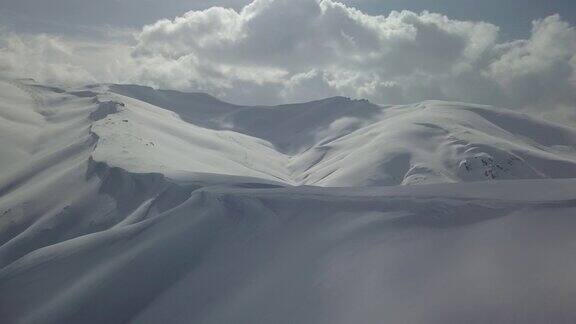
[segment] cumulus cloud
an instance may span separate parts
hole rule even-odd
[[[73,55],[72,49],[64,43],[55,38],[43,35],[25,38],[14,35],[9,35],[5,33],[0,41],[0,70],[8,77],[28,76],[44,80],[51,80],[60,79],[67,80],[71,82],[80,82],[92,79],[91,75],[79,65],[72,64],[68,61]]]
[[[561,104],[572,104],[576,101],[575,88],[571,81],[576,70],[573,63],[576,57],[576,30],[561,20],[559,16],[555,15],[533,23],[532,37],[528,40],[514,42],[496,47],[496,51],[500,50],[501,52],[494,61],[490,62],[484,73],[490,78],[498,83],[511,99],[517,101],[512,103],[518,105],[538,105],[554,103]]]
[[[76,62],[74,50],[54,44],[38,46],[51,41],[38,39],[31,43],[8,41],[0,53],[0,64],[13,66],[19,57],[31,58],[53,68],[32,67],[26,72],[33,73],[39,69],[47,76],[54,77],[61,72],[63,77],[93,79],[99,81],[127,81],[167,88],[206,91],[229,101],[251,104],[262,104],[301,101],[336,95],[364,98],[380,103],[404,103],[432,99],[468,101],[549,113],[558,109],[570,113],[576,105],[576,30],[557,15],[535,21],[529,39],[504,42],[500,40],[498,26],[483,22],[459,21],[436,13],[392,12],[385,16],[369,15],[333,0],[255,0],[240,11],[217,7],[199,11],[191,11],[171,20],[162,20],[144,27],[135,35],[134,44],[121,49],[97,51],[101,57],[98,62],[109,70],[105,74],[86,67],[86,63]],[[117,62],[113,67],[106,61],[113,56]]]
[[[35,35],[19,35],[0,29],[0,77],[17,78],[22,77],[33,78],[41,82],[67,84],[83,84],[97,82],[106,82],[112,80],[119,82],[129,81],[128,75],[134,70],[134,62],[130,55],[130,47],[117,45],[113,46],[71,41],[60,37],[43,34]]]

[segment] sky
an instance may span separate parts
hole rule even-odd
[[[383,104],[401,104],[434,99],[472,102],[522,110],[559,119],[576,119],[576,1],[570,0],[272,0],[109,0],[93,1],[71,0],[0,0],[0,75],[8,77],[32,77],[43,83],[81,84],[105,82],[142,84],[163,88],[206,92],[228,101],[244,104],[273,104],[309,100],[338,95],[366,99]]]
[[[109,27],[131,28],[136,29],[164,18],[172,18],[191,10],[203,10],[216,5],[240,10],[252,0],[166,0],[162,1],[144,0],[101,0],[97,1],[75,0],[0,0],[0,16],[5,25],[9,25],[19,31],[63,33],[70,35],[84,36],[88,33],[96,34]],[[427,11],[441,13],[455,19],[463,20],[486,21],[501,26],[504,37],[528,37],[532,20],[559,13],[567,22],[576,23],[576,1],[569,0],[391,0],[343,0],[342,3],[355,7],[370,15],[386,15],[393,10],[408,10],[416,12]]]

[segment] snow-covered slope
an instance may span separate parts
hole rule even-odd
[[[264,157],[251,148],[242,148],[251,158],[250,165],[256,165],[258,160],[271,166],[267,171],[276,170],[273,175],[291,184],[304,184],[324,186],[369,186],[474,181],[501,179],[523,179],[576,177],[576,130],[529,117],[523,114],[492,107],[450,102],[430,101],[414,105],[379,107],[365,101],[336,97],[309,103],[269,107],[242,107],[223,103],[206,95],[161,91],[139,86],[110,86],[114,93],[124,93],[116,99],[124,102],[129,101],[136,111],[141,103],[127,96],[158,104],[176,113],[190,124],[220,130],[224,129],[260,138],[276,149],[276,157],[272,151]],[[209,104],[214,104],[215,110],[209,110]]]
[[[328,186],[367,186],[474,181],[498,179],[520,179],[576,177],[576,130],[554,125],[512,112],[494,108],[447,102],[426,102],[409,107],[388,107],[379,121],[342,137],[327,141],[308,150],[293,161],[292,167],[297,170],[306,170],[300,174],[299,180],[307,183]]]
[[[483,323],[573,323],[576,282],[572,279],[576,264],[570,254],[574,245],[576,184],[576,176],[576,131],[506,110],[476,105],[432,101],[408,106],[377,106],[365,101],[336,97],[309,103],[269,107],[243,107],[221,102],[207,95],[155,90],[141,86],[97,85],[73,90],[36,85],[32,80],[0,80],[0,322],[13,323],[448,323],[476,322]]]
[[[271,180],[288,180],[289,176],[285,167],[289,157],[276,151],[270,143],[263,140],[232,131],[207,129],[183,121],[174,113],[136,100],[109,95],[100,95],[98,98],[115,106],[117,111],[94,123],[91,131],[99,137],[98,144],[93,156],[94,160],[100,161],[138,173],[157,172],[176,178],[179,172],[193,172],[256,177]]]
[[[36,250],[0,270],[0,309],[6,322],[39,323],[362,323],[543,323],[572,323],[576,318],[573,311],[576,283],[573,279],[576,263],[571,256],[576,239],[573,234],[576,227],[573,180],[533,180],[486,183],[403,187],[362,189],[258,188],[209,187],[195,190],[177,207],[152,216],[147,214],[153,200],[146,203],[123,222],[108,229]]]

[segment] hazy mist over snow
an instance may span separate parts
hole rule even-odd
[[[335,97],[311,102],[278,106],[242,106],[225,103],[203,93],[186,93],[133,85],[92,85],[81,87],[57,87],[28,80],[0,80],[0,322],[9,324],[112,323],[309,323],[313,324],[388,323],[432,324],[457,323],[575,323],[576,261],[573,257],[576,225],[576,129],[549,122],[515,111],[482,105],[440,101],[394,106],[378,106],[367,101]]]
[[[576,29],[559,15],[544,16],[534,22],[528,39],[505,40],[498,26],[480,21],[462,21],[440,14],[429,12],[394,11],[384,15],[372,15],[333,0],[256,0],[243,7],[236,5],[236,9],[217,7],[183,13],[172,19],[163,19],[133,31],[119,31],[107,40],[84,40],[45,34],[18,33],[4,29],[0,38],[0,67],[3,75],[35,78],[41,82],[82,83],[108,82],[145,84],[156,87],[207,92],[232,102],[247,104],[269,104],[308,100],[337,95],[368,99],[374,102],[389,104],[408,103],[431,99],[453,100],[524,109],[560,119],[575,118],[576,94]]]
[[[0,0],[0,324],[123,323],[291,323],[315,324],[576,323],[576,257],[576,3],[571,0],[203,0],[101,0]]]

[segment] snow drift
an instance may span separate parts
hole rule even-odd
[[[30,80],[0,81],[0,318],[6,323],[350,323],[543,322],[570,323],[576,320],[572,301],[576,297],[575,264],[571,255],[576,225],[575,210],[576,160],[576,131],[510,111],[478,105],[432,101],[406,106],[378,106],[365,101],[337,97],[314,102],[273,107],[244,107],[221,102],[205,94],[184,93],[123,85],[96,85],[74,90],[41,86]]]

